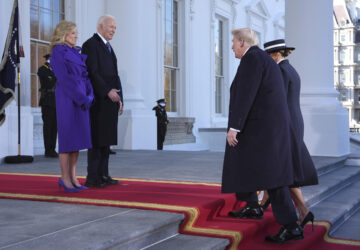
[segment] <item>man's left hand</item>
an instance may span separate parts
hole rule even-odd
[[[227,135],[227,141],[230,146],[235,147],[237,145],[238,141],[236,137],[238,132],[233,130],[229,129]]]
[[[119,101],[119,111],[118,111],[121,116],[123,113],[123,105],[121,101]]]

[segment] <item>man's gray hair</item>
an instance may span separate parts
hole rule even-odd
[[[111,15],[107,14],[106,15],[100,16],[97,23],[97,29],[99,30],[100,25],[105,25],[105,23],[107,19],[111,19],[115,20],[115,17]]]
[[[235,38],[239,40],[243,40],[249,44],[251,46],[255,46],[253,45],[259,46],[259,40],[257,34],[252,29],[248,28],[243,28],[239,29],[234,29],[232,30],[232,34]]]

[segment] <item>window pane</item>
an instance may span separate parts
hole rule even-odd
[[[60,0],[60,13],[64,13],[64,0]],[[63,17],[62,19],[64,19]]]
[[[60,0],[53,0],[53,10],[57,12],[60,12]]]
[[[53,19],[52,32],[50,33],[52,33],[57,24],[60,22],[60,15],[56,14],[54,16],[53,14]]]
[[[170,84],[171,79],[170,74],[170,70],[165,68],[164,73],[164,90],[166,91],[170,90],[170,86],[171,82]]]
[[[164,50],[164,66],[178,67],[178,28],[177,19],[178,13],[177,6],[177,2],[173,0],[164,0],[165,5],[164,7],[165,11],[164,16],[164,35],[165,39]],[[176,112],[176,81],[177,69],[166,67],[164,67],[164,94],[168,104],[165,109],[170,112]]]
[[[52,9],[52,0],[41,0],[39,1],[40,7],[41,7],[49,9]]]
[[[171,89],[172,91],[176,91],[176,70],[174,69],[172,70],[171,71]]]
[[[37,76],[35,75],[31,75],[31,106],[34,107],[38,106],[38,95]]]
[[[43,56],[47,54],[48,54],[48,47],[50,46],[42,44],[38,44],[38,67],[42,66],[42,65],[45,61],[44,57]]]
[[[170,99],[171,107],[170,112],[175,112],[177,111],[176,106],[176,91],[171,91],[171,101]]]
[[[165,98],[168,103],[166,110],[170,112],[176,112],[176,70],[174,69],[165,68],[164,73],[164,92]]]
[[[51,37],[52,27],[52,13],[51,11],[40,8],[40,38],[41,40],[50,41]]]
[[[64,20],[64,0],[31,0],[30,11],[30,17],[31,23],[30,22],[31,43],[31,105],[34,107],[38,106],[38,102],[39,96],[38,91],[39,85],[36,74],[39,67],[43,64],[45,60],[43,56],[49,52],[48,48],[49,46],[48,42],[50,41],[53,30],[60,20]],[[42,39],[44,42],[37,41]]]
[[[218,113],[222,113],[222,78],[218,77],[216,77],[216,83],[215,90],[216,88],[215,97],[215,112]]]
[[[31,5],[30,10],[30,23],[31,21],[30,28],[31,38],[39,39],[39,23],[38,8],[34,6]]]
[[[31,42],[31,69],[31,73],[35,73],[36,75],[37,71],[37,59],[36,54],[37,56],[36,44],[35,42]]]

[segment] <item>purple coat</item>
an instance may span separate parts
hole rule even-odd
[[[50,63],[51,67],[55,74],[58,81],[55,91],[58,132],[59,153],[78,151],[82,149],[92,148],[91,139],[90,123],[89,114],[89,108],[94,96],[92,86],[88,77],[88,74],[85,62],[87,56],[80,54],[80,50],[76,48],[72,48],[66,45],[56,45],[52,51]]]

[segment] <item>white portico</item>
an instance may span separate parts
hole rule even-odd
[[[170,105],[168,112],[169,117],[195,118],[193,133],[196,137],[196,141],[206,148],[219,150],[224,149],[230,83],[240,62],[235,59],[231,47],[231,29],[235,27],[249,27],[255,30],[259,36],[261,43],[286,36],[287,44],[297,47],[289,59],[298,71],[302,80],[302,108],[305,124],[305,140],[311,155],[338,156],[349,154],[349,146],[347,114],[336,99],[333,83],[332,1],[290,0],[155,0],[80,0],[74,1],[64,0],[64,19],[75,21],[78,27],[79,35],[78,44],[80,45],[96,31],[96,22],[99,16],[108,13],[114,16],[117,22],[117,31],[111,43],[117,55],[119,71],[124,93],[125,112],[119,119],[117,149],[156,149],[156,119],[152,107],[156,105],[156,100],[165,97]],[[23,123],[22,154],[42,154],[41,114],[36,102],[33,68],[39,66],[33,64],[33,55],[32,44],[38,40],[31,38],[32,9],[37,7],[32,3],[41,1],[31,1],[19,0],[23,32],[23,40],[26,57],[22,61],[22,117]],[[5,110],[9,117],[4,125],[0,127],[0,160],[6,155],[17,153],[16,126],[16,109],[14,103]],[[6,10],[12,7],[12,0],[2,0],[0,4],[0,49],[3,49],[10,15]],[[202,128],[212,131],[205,140],[198,128]],[[48,0],[54,3],[62,0]],[[41,59],[41,53],[35,55]],[[39,7],[39,14],[44,7]]]
[[[348,115],[346,110],[337,99],[338,93],[334,88],[333,61],[333,1],[329,0],[319,1],[304,0],[300,1],[287,1],[285,10],[286,32],[286,41],[289,46],[295,46],[296,50],[288,57],[300,75],[302,84],[301,95],[301,106],[305,124],[305,141],[309,150],[311,155],[328,156],[342,156],[349,153]]]

